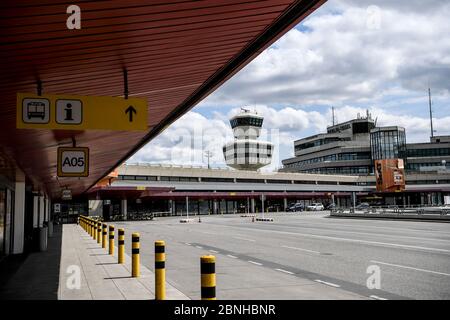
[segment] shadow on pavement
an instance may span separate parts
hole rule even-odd
[[[0,300],[57,300],[59,283],[61,253],[62,233],[62,225],[54,225],[52,237],[48,239],[48,247],[46,252],[32,252],[28,254],[7,257],[0,265]]]

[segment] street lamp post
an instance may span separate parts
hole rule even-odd
[[[208,162],[208,170],[210,167],[210,161],[209,159],[213,156],[213,152],[209,150],[206,150],[205,153],[206,158],[207,156]]]

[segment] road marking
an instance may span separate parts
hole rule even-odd
[[[250,263],[260,266],[262,266],[262,264],[257,262],[251,261],[247,261]]]
[[[218,251],[214,250],[208,250],[213,253],[218,253]]]
[[[191,244],[189,243],[185,243],[186,245],[191,246]]]
[[[402,268],[408,269],[425,272],[430,273],[447,276],[450,276],[450,274],[439,272],[423,269],[406,266],[394,264],[387,263],[374,260],[372,260],[369,262],[385,265]]]
[[[302,233],[298,233],[285,231],[272,230],[260,229],[251,228],[239,227],[239,229],[247,229],[252,231],[268,233],[267,232],[273,233],[286,234],[291,234],[291,235],[307,237],[318,238],[341,241],[371,244],[385,246],[398,247],[410,249],[415,249],[442,252],[450,253],[450,250],[437,248],[426,247],[407,245],[398,244],[373,241],[357,239],[353,239],[337,237],[318,235]]]
[[[231,255],[228,254],[227,256],[234,259],[237,259],[238,257]]]
[[[256,240],[244,238],[238,237],[233,237],[233,238],[246,241],[255,242]]]
[[[385,298],[384,298],[374,295],[370,295],[370,298],[378,300],[389,300]]]
[[[294,273],[286,270],[280,269],[276,268],[278,269],[275,269],[275,270],[285,273],[289,274],[294,275]]]
[[[313,280],[315,281],[319,283],[320,283],[334,287],[338,288],[340,287],[339,285],[324,281],[320,280]]]
[[[296,247],[284,246],[281,247],[286,248],[296,250],[309,252],[317,254],[320,254],[320,252],[312,250],[305,249]]]
[[[195,248],[202,249],[204,248],[200,246],[196,246],[197,247]]]

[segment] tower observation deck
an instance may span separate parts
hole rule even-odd
[[[255,112],[251,112],[246,109],[242,109],[243,111],[230,119],[230,123],[233,130],[234,140],[227,143],[223,146],[223,153],[227,165],[235,169],[242,170],[250,170],[254,171],[271,163],[273,148],[273,144],[267,141],[257,140],[260,135],[261,129],[263,122],[263,117]]]

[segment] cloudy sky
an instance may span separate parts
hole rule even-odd
[[[450,135],[450,0],[329,0],[326,4],[269,48],[220,88],[129,159],[129,163],[144,162],[201,165],[206,165],[208,159],[203,156],[205,150],[212,150],[211,166],[225,166],[221,148],[224,142],[233,139],[228,119],[244,105],[256,110],[265,117],[262,139],[273,141],[276,147],[272,165],[264,170],[274,170],[281,166],[281,160],[293,156],[293,140],[326,131],[326,126],[331,124],[331,106],[335,107],[337,121],[342,122],[356,117],[357,113],[364,114],[368,108],[379,125],[397,125],[405,127],[408,142],[428,141],[430,135],[427,91],[429,85],[432,91],[435,135]]]

